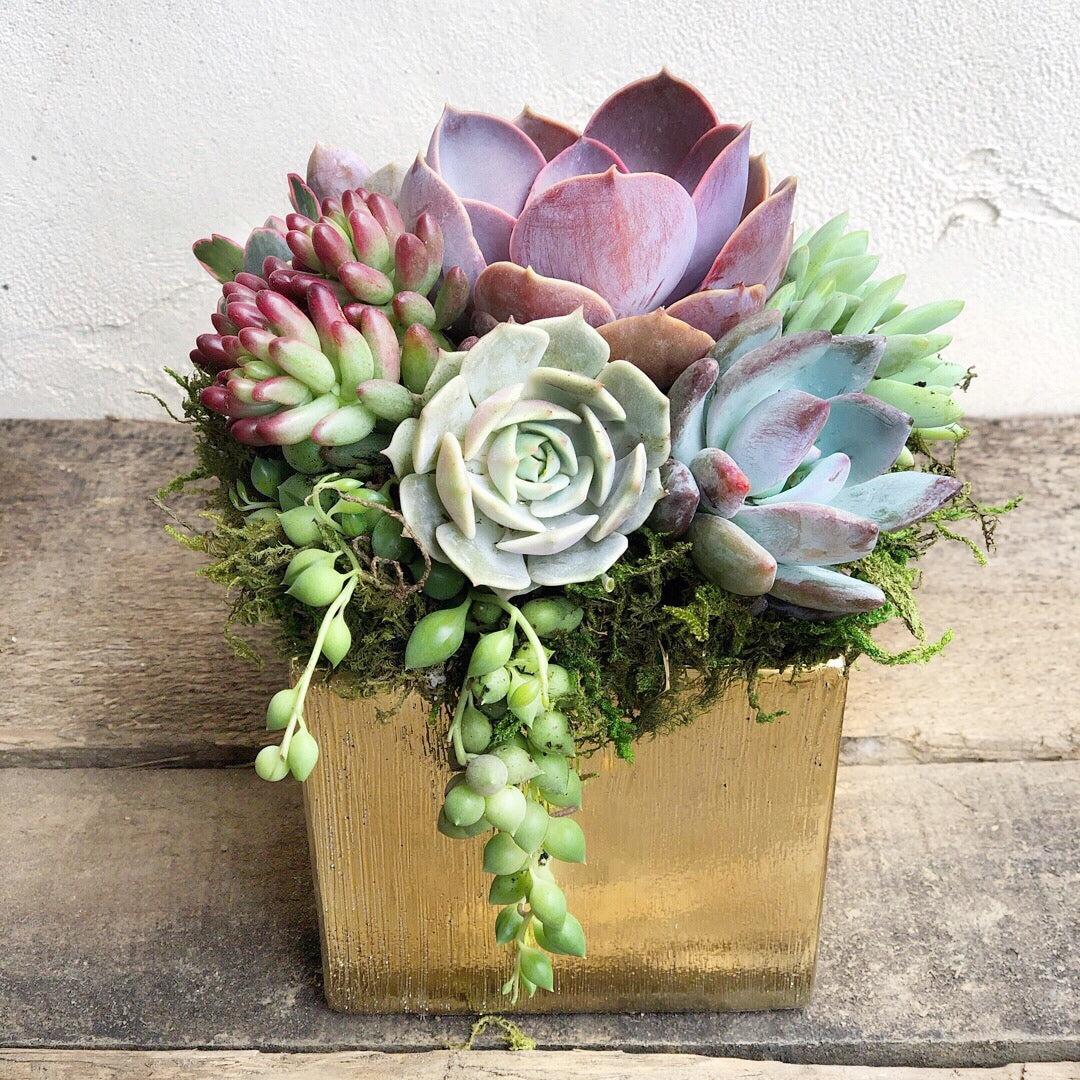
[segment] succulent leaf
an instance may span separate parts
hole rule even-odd
[[[663,493],[657,466],[669,453],[668,401],[636,368],[604,360],[605,344],[579,313],[548,321],[551,333],[539,325],[501,324],[461,357],[460,368],[422,407],[413,427],[404,420],[388,453],[400,475],[410,464],[404,439],[411,439],[411,473],[401,476],[401,511],[412,536],[435,557],[445,557],[473,582],[513,594],[540,584],[551,585],[588,580],[606,571],[627,547],[625,532],[641,526]],[[570,366],[545,367],[548,355]],[[571,358],[581,355],[588,359],[574,366]]]

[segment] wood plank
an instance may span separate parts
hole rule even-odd
[[[1080,551],[1080,418],[1048,418],[972,423],[973,432],[963,451],[979,500],[992,503],[1022,493],[1025,503],[1000,523],[997,549],[988,567],[980,567],[960,545],[939,543],[927,556],[920,600],[928,632],[934,636],[951,627],[957,636],[944,653],[928,664],[885,668],[864,659],[852,674],[845,728],[844,763],[924,762],[1080,758],[1080,717],[1070,706],[1080,692],[1080,672],[1074,660],[1080,649],[1080,622],[1073,615],[1071,573]],[[895,649],[909,647],[911,639],[901,627],[879,631],[881,642]]]
[[[802,1065],[686,1055],[638,1055],[615,1051],[553,1051],[521,1054],[504,1051],[437,1051],[409,1054],[362,1052],[275,1054],[252,1051],[98,1051],[0,1050],[0,1069],[7,1080],[209,1080],[397,1080],[406,1075],[412,1080],[582,1080],[897,1080],[1080,1080],[1079,1063],[1015,1064],[990,1069],[880,1068],[864,1066]]]
[[[0,676],[7,691],[0,699],[0,763],[36,765],[200,765],[248,762],[261,742],[261,707],[284,678],[284,666],[274,659],[260,672],[236,660],[221,638],[225,604],[218,589],[195,574],[201,560],[164,536],[161,516],[146,499],[164,480],[191,466],[188,432],[178,425],[140,421],[0,421],[0,596]],[[1080,647],[1080,626],[1063,602],[1062,569],[1075,563],[1080,532],[1080,418],[1038,418],[975,423],[968,455],[981,497],[991,500],[1026,491],[1028,503],[1002,527],[999,552],[990,569],[979,569],[964,551],[939,545],[927,561],[924,601],[929,629],[955,628],[958,638],[942,657],[919,668],[883,669],[865,660],[852,680],[843,760],[850,763],[1080,757],[1080,721],[1060,704],[1077,696],[1080,678],[1071,659]],[[887,632],[882,640],[903,647],[903,633]]]
[[[15,768],[0,771],[0,811],[10,826],[0,834],[0,901],[6,917],[5,963],[0,970],[0,1046],[103,1049],[428,1050],[462,1039],[466,1023],[442,1018],[352,1017],[332,1013],[322,1004],[318,944],[298,788],[260,784],[250,774],[224,770],[42,770]],[[787,1013],[529,1017],[524,1028],[546,1048],[682,1051],[803,1062],[952,1067],[1080,1058],[1080,924],[1075,838],[1080,830],[1079,765],[1073,761],[912,766],[854,766],[840,772],[816,996],[807,1010]]]

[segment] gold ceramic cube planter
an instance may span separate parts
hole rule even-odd
[[[812,986],[847,674],[838,662],[796,675],[773,673],[761,677],[758,690],[762,710],[787,710],[772,723],[755,723],[742,685],[734,686],[717,706],[695,724],[637,744],[637,761],[629,766],[606,752],[591,760],[580,819],[587,838],[588,866],[557,865],[557,873],[588,936],[587,958],[556,957],[556,994],[540,993],[517,1008],[524,1012],[743,1010],[798,1007],[808,1002]],[[327,1000],[334,1009],[359,1013],[514,1012],[498,990],[509,972],[510,951],[494,941],[495,908],[488,905],[481,842],[447,840],[434,829],[447,773],[435,766],[441,737],[419,699],[379,720],[375,701],[346,701],[325,687],[313,686],[308,698],[307,719],[321,746],[320,762],[303,788],[319,913]]]

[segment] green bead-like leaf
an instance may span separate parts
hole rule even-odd
[[[568,717],[563,713],[556,710],[548,710],[536,716],[528,730],[528,741],[538,749],[546,752],[569,756],[574,753],[575,747]]]
[[[584,932],[580,923],[573,914],[568,913],[560,929],[536,928],[536,937],[538,944],[552,953],[582,957],[586,956],[586,944]]]
[[[287,688],[277,692],[271,699],[268,705],[266,715],[266,726],[268,731],[282,730],[287,727],[296,703],[297,688]]]
[[[339,612],[329,624],[322,648],[322,653],[334,668],[338,666],[348,653],[352,644],[352,635],[342,613]]]
[[[250,474],[253,486],[262,494],[268,498],[277,498],[278,487],[288,476],[290,471],[286,464],[278,459],[257,457],[252,465]]]
[[[555,858],[565,862],[578,863],[585,863],[585,838],[580,826],[573,818],[563,817],[561,818],[551,818],[543,844],[544,849]]]
[[[463,641],[469,602],[465,602],[457,607],[433,612],[421,619],[414,628],[406,645],[405,664],[406,670],[429,667],[444,662],[456,653]]]
[[[560,929],[564,923],[567,915],[567,906],[565,894],[554,881],[534,880],[527,898],[531,909],[544,925],[545,929]]]
[[[314,507],[302,505],[279,514],[278,518],[282,528],[288,538],[295,546],[302,547],[315,543],[320,538],[320,531],[316,520]]]
[[[526,869],[513,874],[496,876],[493,880],[489,889],[488,903],[495,905],[503,905],[516,903],[524,898],[531,884],[531,875]]]
[[[574,769],[570,769],[568,773],[566,791],[560,792],[549,790],[544,793],[544,797],[554,806],[562,808],[580,808],[582,801],[582,783],[579,775]]]
[[[498,875],[514,874],[523,869],[529,861],[529,855],[516,845],[511,835],[504,832],[498,832],[485,844],[483,867],[486,872]]]
[[[524,850],[531,854],[539,849],[545,837],[550,818],[543,804],[531,799],[527,803],[525,816],[514,834],[515,843]]]
[[[372,530],[372,550],[377,557],[398,562],[408,561],[416,552],[413,542],[403,536],[403,527],[400,521],[386,514],[382,514]]]
[[[485,798],[475,792],[465,784],[460,784],[449,791],[445,798],[443,813],[452,824],[458,827],[468,827],[474,825],[484,816],[485,806]]]
[[[445,813],[440,812],[437,823],[437,831],[441,834],[453,839],[470,839],[490,830],[492,825],[482,817],[476,822],[469,826],[456,826],[446,817]]]
[[[471,677],[482,677],[506,665],[512,654],[515,642],[515,633],[511,627],[482,635],[474,648],[467,673]]]
[[[460,731],[462,744],[468,753],[483,754],[490,744],[492,735],[492,726],[490,720],[481,712],[470,704],[465,709],[460,722]]]
[[[524,919],[515,906],[511,905],[502,909],[496,919],[495,928],[496,941],[500,944],[506,944],[513,940],[522,926]]]
[[[304,604],[311,607],[326,607],[338,597],[345,583],[345,576],[326,563],[316,563],[303,571],[294,581],[287,592]]]
[[[484,816],[497,828],[513,836],[525,817],[527,803],[524,795],[518,788],[507,786],[486,798]]]
[[[545,637],[552,634],[576,629],[583,617],[583,609],[566,598],[555,597],[543,599],[530,600],[522,607],[522,613],[540,637]]]
[[[536,776],[539,770],[528,751],[517,745],[511,744],[504,744],[494,751],[494,755],[500,759],[507,766],[508,784],[515,785],[524,783]]]
[[[262,779],[273,782],[282,780],[289,772],[289,765],[281,756],[279,746],[274,745],[262,748],[256,758],[255,767],[257,775]]]
[[[293,775],[297,780],[302,782],[306,780],[316,765],[319,753],[318,744],[312,735],[305,729],[301,729],[295,732],[289,745],[288,756],[288,766]]]
[[[553,968],[549,957],[539,950],[526,947],[521,947],[519,954],[520,965],[522,975],[537,986],[549,991],[553,991]]]

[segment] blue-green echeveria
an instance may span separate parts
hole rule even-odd
[[[627,535],[642,525],[663,493],[658,469],[670,454],[669,402],[643,373],[627,362],[609,362],[608,344],[578,313],[522,324],[500,324],[465,352],[443,353],[426,386],[419,416],[402,421],[387,452],[400,479],[400,505],[411,534],[434,559],[456,565],[473,583],[512,595],[536,588],[591,580],[608,570],[627,548]]]
[[[833,335],[824,330],[781,336],[781,312],[767,309],[742,323],[717,343],[710,355],[691,365],[671,387],[672,457],[661,470],[667,497],[657,505],[651,524],[662,531],[689,537],[696,563],[706,576],[734,594],[766,595],[814,611],[841,613],[869,610],[885,602],[880,588],[834,568],[858,561],[874,549],[880,533],[902,528],[926,516],[956,494],[961,484],[951,477],[918,471],[890,471],[906,444],[912,418],[864,391],[878,367],[885,344],[881,337]]]

